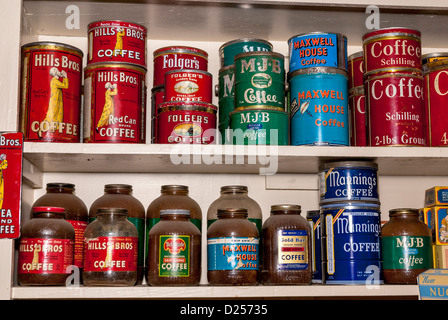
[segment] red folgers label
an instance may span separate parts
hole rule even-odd
[[[349,90],[350,129],[350,146],[368,146],[367,137],[367,131],[366,110],[365,101],[364,86],[359,86]]]
[[[165,73],[171,70],[182,69],[186,69],[207,71],[208,65],[208,53],[198,48],[181,46],[174,46],[172,47],[164,47],[159,49],[154,52],[154,73],[153,86],[164,84],[165,78],[164,79]]]
[[[426,146],[426,141],[424,131],[423,106],[423,78],[422,74],[416,71],[400,72],[384,71],[376,74],[372,74],[365,77],[365,89],[368,114],[369,146]]]
[[[100,62],[106,63],[115,62],[122,62],[136,64],[146,68],[146,45],[147,29],[143,26],[133,23],[121,21],[97,21],[88,25],[88,64]]]
[[[206,71],[186,70],[173,70],[165,73],[165,102],[180,101],[212,103],[212,75]]]
[[[426,128],[427,130],[428,146],[435,146],[439,147],[448,145],[447,125],[448,111],[447,105],[448,103],[448,60],[441,60],[427,63],[424,68],[425,72],[425,118],[427,122]]]
[[[157,143],[168,143],[197,144],[209,144],[215,142],[216,130],[216,119],[217,107],[211,104],[195,102],[166,102],[158,106],[157,115]]]
[[[361,51],[353,54],[348,57],[348,71],[349,89],[354,88],[359,86],[363,86],[363,77],[364,71],[363,56],[363,52]]]
[[[69,239],[53,239],[31,238],[22,238],[20,241],[18,263],[18,273],[49,274],[62,274],[71,273],[67,271],[67,267],[73,264],[73,249],[74,241]]]
[[[83,54],[79,49],[65,44],[45,42],[36,42],[22,46],[21,106],[20,111],[20,130],[24,135],[24,141],[37,142],[41,141],[50,142],[80,142],[80,121],[82,70],[82,62]]]
[[[84,249],[85,255],[84,271],[104,272],[109,271],[119,271],[128,272],[137,270],[138,246],[138,237],[99,237],[92,239],[85,239],[85,245]]]
[[[136,143],[145,143],[145,121],[146,107],[145,80],[146,70],[134,65],[115,63],[117,64],[100,64],[90,65],[85,68],[84,93],[85,98],[84,105],[84,142]]]
[[[421,69],[421,39],[420,32],[416,30],[405,28],[386,28],[367,33],[363,37],[364,67],[366,73],[377,70],[390,67],[397,67]]]

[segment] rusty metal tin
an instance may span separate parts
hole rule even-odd
[[[169,46],[160,48],[154,51],[153,57],[154,69],[153,86],[164,84],[165,78],[165,73],[171,70],[181,69],[198,70],[207,71],[208,65],[208,53],[202,49],[185,46]]]
[[[103,143],[145,143],[146,95],[146,69],[133,65],[122,63],[116,63],[112,64],[92,64],[87,66],[84,71],[84,93],[85,97],[84,108],[84,142]]]
[[[355,53],[348,56],[348,79],[349,89],[364,85],[363,84],[364,65],[363,62],[363,53],[364,52],[360,51]]]
[[[423,68],[427,63],[435,61],[448,59],[448,52],[435,52],[433,53],[428,53],[423,55],[422,58],[422,62]]]
[[[81,50],[66,44],[54,42],[34,42],[22,46],[21,90],[20,111],[20,130],[24,135],[24,141],[41,142],[80,142],[80,116],[82,85],[82,64],[83,54]]]
[[[350,130],[350,146],[367,146],[367,127],[366,114],[365,97],[365,93],[364,86],[357,86],[357,87],[350,89],[348,93],[349,98]]]
[[[178,101],[189,101],[211,103],[212,101],[212,76],[208,71],[198,70],[180,69],[178,70],[172,70],[165,73],[165,102]]]
[[[135,64],[146,68],[146,45],[147,31],[146,27],[135,23],[116,20],[95,21],[88,25],[88,64],[95,63],[110,63],[121,62]]]

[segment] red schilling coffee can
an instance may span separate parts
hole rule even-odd
[[[351,89],[359,86],[363,86],[363,78],[364,70],[363,57],[363,53],[364,52],[360,51],[350,55],[347,59],[348,61],[348,73],[349,89]]]
[[[185,69],[181,70],[172,70],[165,73],[165,102],[176,101],[190,101],[210,103],[212,102],[212,76],[209,72],[200,70],[188,70]]]
[[[216,121],[217,107],[209,103],[197,102],[166,102],[159,105],[157,109],[157,143],[166,144],[180,143],[183,144],[208,144],[215,143],[216,135]]]
[[[171,46],[158,49],[154,52],[154,72],[153,87],[164,83],[165,78],[164,77],[166,72],[171,70],[182,69],[198,70],[207,71],[208,65],[208,53],[203,50],[197,48],[184,46]]]
[[[87,66],[84,71],[84,142],[125,143],[145,143],[146,88],[145,83],[146,70],[135,65],[115,63],[113,64],[92,64]]]
[[[376,73],[365,74],[364,79],[364,83],[368,116],[368,126],[369,146],[426,146],[426,139],[424,129],[424,111],[423,113],[424,100],[423,77],[421,71],[415,69],[393,68],[388,69],[384,69]]]
[[[379,70],[384,68],[395,67],[412,68],[421,70],[422,65],[421,58],[421,35],[420,31],[407,28],[397,27],[389,28],[376,30],[365,34],[363,37],[364,67],[364,72],[366,73]]]
[[[35,42],[22,46],[21,91],[20,110],[20,130],[24,135],[24,141],[37,142],[41,141],[50,142],[80,142],[80,121],[82,70],[82,64],[83,52],[77,48],[66,44],[51,42]]]
[[[100,63],[122,62],[136,64],[146,68],[146,45],[147,29],[141,25],[129,22],[113,20],[115,21],[101,21],[93,22],[88,25],[88,64],[102,62]]]
[[[425,118],[427,122],[426,127],[426,131],[429,146],[437,147],[448,146],[448,128],[447,124],[448,114],[448,60],[439,60],[437,61],[429,62],[423,67],[425,82],[424,81],[425,93]]]
[[[367,137],[367,129],[366,112],[365,99],[364,86],[358,86],[353,88],[348,91],[349,100],[350,120],[350,146],[368,146]]]

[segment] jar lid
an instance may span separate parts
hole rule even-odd
[[[389,210],[389,216],[401,214],[414,214],[418,215],[418,209],[412,208],[395,208],[397,209],[393,209]]]
[[[310,210],[308,211],[307,212],[307,218],[320,217],[320,210]]]
[[[48,212],[53,213],[60,213],[65,214],[65,208],[61,207],[40,206],[37,206],[32,208],[32,213]]]
[[[99,208],[97,211],[97,215],[104,214],[122,215],[128,215],[128,210],[125,208]]]
[[[222,186],[221,188],[221,192],[237,191],[241,191],[246,192],[248,191],[248,187],[243,185],[231,185],[227,186]]]
[[[182,185],[162,185],[161,188],[163,190],[167,190],[171,189],[178,190],[187,190],[188,192],[188,186]]]
[[[160,210],[160,216],[169,215],[179,215],[190,216],[190,210],[184,209],[162,209],[164,210]]]
[[[278,204],[276,205],[271,205],[271,211],[282,210],[292,210],[301,212],[301,207],[300,205],[288,204]]]
[[[248,214],[248,210],[245,208],[225,208],[221,209],[218,209],[217,212],[218,218],[221,216],[229,214],[241,214],[246,216],[247,218]]]
[[[104,186],[105,190],[110,189],[116,189],[120,188],[121,189],[132,189],[132,185],[126,184],[107,184]]]
[[[47,183],[46,187],[49,188],[54,188],[56,187],[60,188],[64,188],[75,189],[75,185],[70,183],[61,183],[54,182],[50,183]]]

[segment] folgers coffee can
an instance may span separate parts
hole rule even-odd
[[[113,64],[92,64],[87,66],[84,71],[84,142],[101,143],[145,143],[146,95],[146,88],[145,83],[146,70],[135,65],[115,63]]]
[[[424,87],[425,97],[424,101],[425,105],[424,109],[426,122],[426,136],[428,140],[428,146],[440,147],[448,145],[448,126],[447,128],[448,111],[447,107],[448,101],[448,60],[435,60],[424,65]]]
[[[178,101],[187,101],[211,103],[212,101],[212,75],[206,71],[181,69],[182,70],[173,70],[165,72],[165,102]]]
[[[153,86],[164,84],[165,78],[165,73],[170,70],[183,69],[197,70],[208,71],[208,53],[201,49],[193,47],[183,46],[168,46],[156,50],[153,55],[154,71]]]
[[[82,82],[82,64],[83,54],[81,50],[67,44],[52,42],[34,42],[22,46],[21,88],[20,113],[20,130],[24,135],[24,141],[37,142],[41,141],[50,142],[80,142],[80,122]]]
[[[384,69],[376,73],[365,74],[364,81],[367,111],[368,113],[369,146],[426,146],[426,139],[424,129],[424,99],[423,77],[420,71],[413,69],[391,68]]]
[[[348,100],[348,76],[347,71],[339,68],[323,67],[317,67],[315,68],[300,69],[288,74],[288,79],[290,91],[291,141],[291,145],[349,145]]]
[[[235,77],[234,72],[234,65],[230,65],[220,69],[219,72],[218,97],[219,97],[219,119],[218,126],[221,136],[221,144],[231,144],[230,135],[227,129],[230,129],[230,114],[234,109],[234,81]]]
[[[367,127],[367,118],[365,101],[365,97],[364,86],[359,86],[349,90],[349,99],[350,139],[350,146],[368,146]]]
[[[100,21],[93,22],[88,25],[88,64],[95,63],[108,63],[121,62],[135,64],[146,68],[146,47],[147,31],[146,27],[135,23],[116,20]]]
[[[284,57],[282,54],[273,52],[250,52],[248,53],[242,53],[235,56],[235,108],[257,106],[264,106],[285,109],[285,80]]]
[[[208,144],[215,143],[216,131],[216,119],[217,107],[209,103],[197,102],[166,102],[158,105],[157,118],[157,143],[166,144],[178,143],[185,144]]]
[[[326,267],[323,271],[326,284],[365,284],[368,279],[374,280],[378,284],[382,284],[381,271],[380,238],[380,232],[381,228],[380,217],[381,217],[379,204],[356,202],[358,203],[333,204],[329,204],[321,206],[322,233],[323,237],[322,246],[326,255],[324,258]]]
[[[348,58],[348,69],[349,89],[350,89],[361,86],[363,86],[363,78],[364,70],[363,57],[363,53],[364,52],[360,51],[350,55]]]
[[[336,67],[344,69],[347,69],[347,40],[346,36],[337,33],[317,32],[294,35],[288,40],[289,50],[289,56],[290,60],[289,71],[290,72],[300,69],[312,67]]]
[[[407,28],[395,27],[376,30],[363,35],[364,68],[365,73],[391,67],[396,67],[421,69],[422,65],[421,60],[421,35],[420,31]]]
[[[319,171],[319,182],[320,204],[356,201],[369,202],[374,202],[379,203],[378,180],[378,166],[376,163],[367,161],[338,161],[334,162],[328,162],[320,166]]]
[[[289,145],[289,121],[288,114],[281,109],[263,108],[263,106],[259,106],[258,108],[245,108],[237,109],[230,113],[230,126],[232,135],[231,140],[233,144],[242,145]]]
[[[273,47],[271,43],[267,41],[262,39],[252,38],[242,38],[229,41],[225,43],[219,48],[220,64],[221,68],[234,64],[234,59],[237,54],[258,51],[272,51]]]
[[[422,64],[423,66],[430,62],[441,60],[445,60],[448,59],[448,52],[436,52],[432,53],[424,54],[422,57]]]

